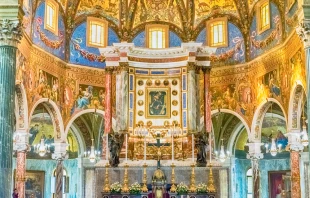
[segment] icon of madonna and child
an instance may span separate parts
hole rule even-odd
[[[148,112],[149,116],[167,116],[167,91],[149,91],[148,93],[149,101],[148,105],[149,109]]]
[[[71,111],[71,115],[72,114],[76,111],[90,108],[94,108],[103,109],[104,107],[104,100],[105,96],[104,89],[99,87],[96,87],[88,85],[81,85],[76,99],[75,104]],[[85,88],[85,90],[82,89]]]

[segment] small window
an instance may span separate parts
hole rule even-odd
[[[107,21],[100,19],[92,17],[88,17],[87,20],[87,43],[89,47],[103,47],[107,46],[108,29],[108,25]]]
[[[268,0],[266,1],[267,0],[260,2],[258,5],[257,15],[258,27],[258,32],[259,34],[270,28],[270,7],[269,2]]]
[[[227,40],[228,35],[227,34],[227,19],[226,17],[224,18],[220,18],[213,20],[207,22],[207,29],[209,33],[208,41],[208,45],[212,47],[227,47],[228,44]]]
[[[168,35],[169,29],[167,25],[161,25],[156,24],[152,25],[147,25],[146,28],[146,32],[147,36],[146,37],[147,42],[147,47],[150,48],[160,49],[161,48],[167,48],[168,46],[169,41]]]
[[[56,35],[58,35],[58,5],[55,1],[51,0],[47,0],[45,6],[45,11],[44,24],[44,28],[52,32]]]
[[[253,176],[252,178],[253,173],[251,167],[247,172],[247,198],[253,198]]]

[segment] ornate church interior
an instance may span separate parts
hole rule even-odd
[[[308,139],[310,124],[307,117],[310,112],[309,90],[310,46],[310,0],[0,0],[0,135],[0,198],[224,198],[310,198],[310,176]]]

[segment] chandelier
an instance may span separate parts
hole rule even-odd
[[[45,144],[45,139],[43,138],[41,138],[40,143],[34,146],[34,151],[39,154],[39,156],[43,157],[46,153],[50,153],[50,146],[49,144]]]
[[[225,151],[223,140],[222,138],[221,141],[221,145],[219,153],[218,151],[215,151],[215,158],[221,162],[223,163],[224,162],[230,157],[230,153],[229,151]]]
[[[307,121],[306,122],[305,117],[303,114],[302,120],[303,118],[302,127],[301,138],[301,142],[304,147],[307,147],[309,143],[307,131],[306,125]],[[304,115],[304,110],[303,113]]]
[[[91,146],[90,151],[85,151],[84,153],[84,157],[88,157],[91,163],[94,163],[98,157],[99,158],[100,158],[101,152],[96,150],[95,149],[94,141],[95,135],[95,129],[94,131],[95,126],[94,126],[96,119],[97,121],[98,115],[96,113],[96,109],[95,111],[92,115],[92,136],[93,138],[91,140]]]

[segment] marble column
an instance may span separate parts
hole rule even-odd
[[[202,67],[202,69],[204,77],[204,123],[206,132],[211,132],[212,123],[211,116],[211,100],[210,83],[210,77],[211,67]]]
[[[260,198],[260,177],[259,164],[259,160],[263,158],[263,153],[262,155],[260,146],[261,148],[262,143],[258,142],[257,142],[246,143],[249,147],[249,153],[247,154],[247,158],[251,160],[252,169],[253,173],[252,175],[253,179],[253,197],[258,198]]]
[[[105,124],[104,122],[105,129],[104,133],[111,133],[112,131],[112,73],[113,69],[111,67],[107,67],[105,70],[105,114],[104,119],[105,117]]]
[[[54,153],[52,155],[52,159],[55,159],[56,161],[56,175],[55,194],[55,198],[62,198],[63,196],[63,171],[64,167],[63,165],[63,161],[68,158],[68,154],[66,152],[66,147],[69,145],[64,142],[66,141],[58,141],[54,143],[55,149]]]
[[[15,102],[15,85],[16,63],[16,55],[17,45],[21,37],[21,27],[19,19],[13,20],[5,19],[1,16],[0,23],[0,93],[3,93],[0,100],[1,101],[0,110],[0,177],[0,197],[11,197],[12,189],[12,163],[13,141],[13,129],[14,119],[13,115]]]
[[[120,131],[126,131],[128,126],[128,66],[129,68],[128,62],[120,62],[119,65],[116,70],[117,70],[116,77],[116,113],[117,117],[118,129]]]
[[[188,107],[188,131],[191,132],[196,132],[197,128],[196,120],[197,114],[197,96],[196,89],[197,91],[196,80],[196,66],[194,62],[188,62],[187,70],[188,74],[188,103],[187,101]]]
[[[291,151],[290,154],[291,172],[291,195],[295,196],[293,197],[296,198],[301,198],[300,178],[300,158],[299,151]]]

